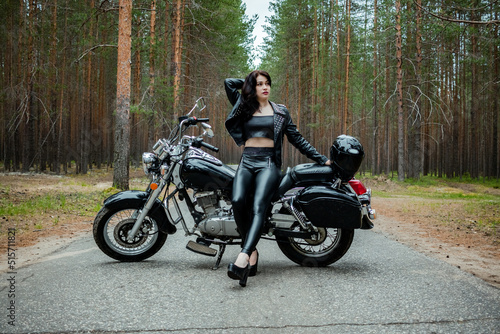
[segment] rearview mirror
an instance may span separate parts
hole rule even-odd
[[[203,122],[201,123],[204,130],[204,133],[210,138],[212,138],[214,135],[214,133],[211,126],[208,124]]]
[[[201,97],[196,100],[196,106],[199,112],[200,111],[201,111],[205,109],[206,107],[205,101],[203,97]]]
[[[199,112],[206,108],[206,105],[203,97],[201,97],[197,99],[194,106],[193,107],[189,112],[187,115],[188,116],[190,116],[196,108],[197,112]]]

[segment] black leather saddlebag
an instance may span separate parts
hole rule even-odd
[[[361,205],[355,196],[340,190],[336,190],[329,186],[312,186],[303,189],[297,196],[297,201],[300,206],[313,225],[320,227],[328,227],[337,228],[356,229],[361,227],[362,219],[362,210]]]

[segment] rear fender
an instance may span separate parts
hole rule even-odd
[[[123,191],[115,194],[105,199],[103,205],[109,209],[118,209],[135,208],[139,209],[143,207],[149,195],[147,192],[134,190],[130,190],[128,191]],[[150,211],[151,216],[158,220],[159,227],[160,231],[170,234],[175,233],[177,229],[166,213],[163,205],[159,199],[156,199]]]

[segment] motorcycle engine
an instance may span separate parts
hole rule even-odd
[[[234,217],[231,212],[230,206],[224,207],[220,205],[221,200],[215,191],[204,191],[194,193],[195,203],[202,208],[205,214],[205,218],[198,224],[198,229],[203,233],[205,233],[211,236],[221,236],[238,237],[240,236],[238,232]]]

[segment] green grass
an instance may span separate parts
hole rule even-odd
[[[25,201],[18,204],[10,203],[3,199],[1,200],[0,215],[14,216],[15,215],[24,215],[33,213],[38,212],[44,212],[59,209],[66,204],[66,199],[64,195],[42,195]]]
[[[362,179],[377,179],[383,176],[385,179],[389,179],[394,182],[417,185],[427,185],[432,186],[443,182],[452,183],[474,184],[478,185],[482,185],[498,189],[500,188],[500,179],[480,177],[481,178],[473,178],[468,175],[465,175],[461,177],[444,178],[440,178],[436,176],[431,175],[421,176],[419,179],[407,178],[402,182],[398,181],[397,173],[395,172],[390,175],[380,174],[382,175],[373,175],[369,172],[363,172],[363,174],[359,174],[355,177]]]
[[[468,191],[458,188],[453,187],[448,185],[436,186],[429,186],[425,187],[412,185],[405,188],[409,196],[415,196],[427,198],[431,199],[470,200],[481,200],[490,201],[495,200],[499,201],[500,197],[493,195],[475,191]]]
[[[373,198],[391,198],[404,197],[408,199],[401,209],[405,212],[410,212],[413,206],[417,206],[421,209],[439,217],[444,221],[449,221],[482,231],[488,234],[497,235],[497,231],[500,226],[500,180],[494,179],[473,179],[469,177],[457,178],[439,178],[432,176],[424,176],[417,180],[407,179],[402,182],[398,181],[396,175],[393,179],[386,176],[373,176],[365,173],[360,179],[372,189]],[[449,208],[451,204],[455,205],[452,212]]]
[[[107,190],[102,192],[82,193],[60,194],[46,194],[33,197],[17,203],[13,203],[5,199],[0,200],[0,216],[17,216],[42,214],[52,212],[60,212],[64,213],[77,212],[81,215],[86,215],[98,212],[102,203],[103,199],[109,196],[110,192]]]
[[[433,176],[424,176],[417,180],[408,178],[401,182],[397,180],[397,175],[393,178],[385,176],[375,176],[367,173],[360,177],[362,181],[373,185],[372,190],[380,195],[385,197],[395,194],[399,194],[412,195],[421,197],[438,198],[463,199],[469,199],[473,198],[489,200],[493,200],[499,196],[484,193],[480,190],[495,189],[500,189],[500,180],[494,179],[474,179],[463,177],[462,179],[456,178],[440,178]],[[394,185],[390,190],[384,190],[385,187],[376,187],[384,183],[390,183]],[[476,189],[476,191],[469,191],[462,188],[468,186],[472,189]]]
[[[9,227],[16,227],[23,231],[42,230],[49,227],[57,227],[61,225],[81,221],[91,220],[102,207],[104,199],[120,191],[112,186],[112,172],[105,169],[100,170],[94,169],[85,175],[79,174],[69,174],[59,177],[48,176],[45,181],[37,174],[16,174],[12,177],[20,180],[11,183],[10,175],[0,176],[0,183],[6,182],[0,185],[0,236],[4,235]],[[149,183],[147,177],[137,171],[142,172],[142,169],[135,170],[131,170],[130,189],[144,190]],[[33,175],[36,180],[37,190],[28,189],[30,185],[29,180]],[[108,183],[110,187],[103,189],[103,183]]]

